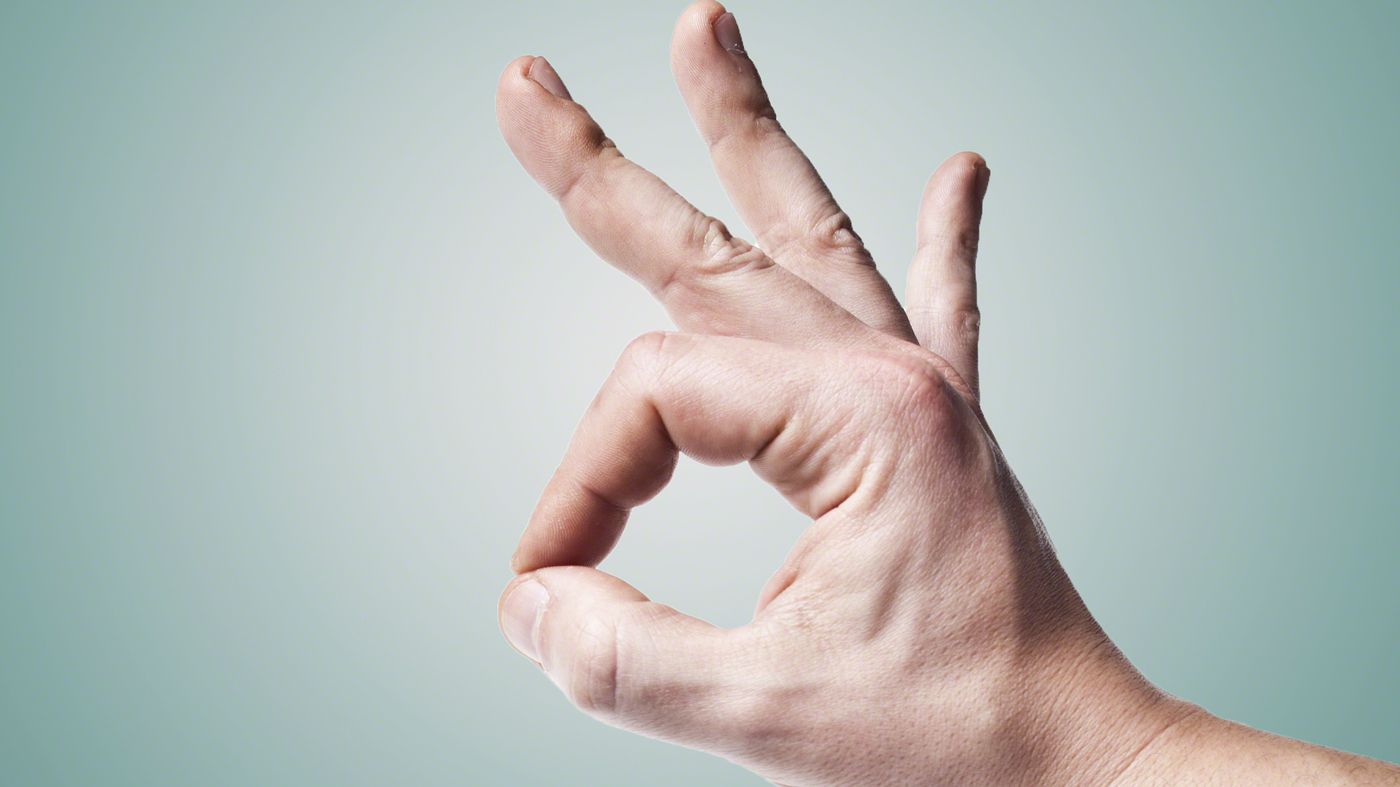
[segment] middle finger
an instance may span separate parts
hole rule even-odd
[[[894,293],[814,167],[779,124],[755,66],[744,49],[734,17],[714,0],[700,0],[689,7],[678,21],[672,45],[672,65],[678,86],[710,152],[716,172],[736,209],[762,246],[778,263],[798,274],[833,300],[876,329],[915,342],[911,326]]]

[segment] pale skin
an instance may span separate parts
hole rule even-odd
[[[1079,598],[989,430],[978,401],[975,257],[989,170],[980,155],[961,152],[940,165],[924,190],[904,309],[810,163],[779,125],[731,14],[713,0],[701,0],[682,13],[672,43],[672,70],[724,187],[755,241],[743,241],[619,153],[542,57],[512,61],[501,78],[496,104],[503,135],[527,171],[557,200],[571,226],[601,257],[641,282],[664,305],[681,332],[648,334],[630,344],[586,414],[523,534],[500,608],[502,631],[582,710],[612,725],[726,757],[781,786],[932,785],[1400,785],[1397,766],[1252,730],[1157,690],[1116,649]],[[648,599],[625,582],[595,568],[620,538],[629,511],[662,491],[681,453],[707,463],[745,463],[813,521],[761,594],[752,623],[726,631]]]

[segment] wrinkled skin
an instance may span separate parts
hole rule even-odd
[[[611,724],[724,756],[781,785],[945,785],[1243,783],[1250,774],[1216,768],[1210,754],[1253,746],[1297,773],[1305,762],[1321,777],[1387,766],[1232,726],[1151,687],[1109,642],[1070,583],[985,422],[978,403],[975,255],[989,169],[978,154],[958,153],[935,172],[924,192],[905,311],[810,163],[780,127],[732,18],[716,2],[701,0],[682,14],[673,40],[672,68],[720,178],[757,244],[739,239],[619,153],[543,58],[520,57],[501,76],[497,109],[505,139],[528,172],[559,202],[571,226],[601,257],[637,279],[662,302],[682,332],[648,334],[629,346],[589,410],[536,508],[512,562],[518,575],[502,597],[502,627],[514,645],[543,668],[579,708]],[[662,491],[681,452],[706,463],[745,463],[814,521],[761,595],[752,624],[726,631],[648,600],[630,585],[595,568],[620,537],[629,510]]]

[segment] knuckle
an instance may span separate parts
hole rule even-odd
[[[977,301],[977,285],[969,269],[954,269],[944,273],[942,280],[933,286],[931,291],[911,307],[911,313],[915,313],[935,331],[940,343],[950,341],[960,348],[976,344],[979,336],[981,319]]]
[[[771,229],[765,239],[774,248],[774,256],[781,258],[793,255],[813,261],[853,260],[873,268],[875,263],[866,249],[863,241],[855,231],[848,215],[839,209],[825,215],[814,223],[804,226],[788,226]]]
[[[931,425],[952,424],[955,409],[954,392],[948,383],[946,364],[941,358],[925,351],[901,353],[891,353],[880,358],[880,368],[885,404],[891,412],[930,421]]]
[[[819,250],[829,252],[859,252],[864,250],[863,240],[855,233],[850,217],[845,212],[839,210],[817,222],[808,236],[810,240]]]
[[[616,363],[613,372],[600,394],[623,397],[650,403],[673,398],[678,385],[683,385],[688,374],[687,370],[693,368],[697,360],[693,355],[700,349],[703,339],[694,335],[676,332],[654,331],[642,335],[630,342]]]
[[[948,334],[955,341],[964,345],[977,342],[980,332],[980,312],[976,304],[964,299],[960,299],[941,310]]]
[[[719,219],[706,215],[696,216],[693,230],[695,239],[703,250],[705,258],[722,257],[730,247],[734,240],[726,225]]]
[[[658,361],[662,353],[664,353],[669,340],[668,332],[659,330],[645,332],[635,338],[627,345],[618,361],[618,366],[631,368],[652,366]]]
[[[697,259],[690,264],[680,266],[662,289],[664,293],[679,287],[690,289],[708,289],[713,287],[716,280],[730,278],[769,268],[775,265],[760,248],[732,236],[723,222],[712,217],[705,216],[697,219],[694,230],[693,243],[700,251]]]
[[[755,110],[751,130],[752,136],[761,142],[766,139],[774,139],[780,142],[787,141],[788,136],[778,120],[775,110],[766,97]]]
[[[980,310],[974,305],[966,305],[954,311],[951,318],[953,329],[964,342],[976,342],[980,333]]]
[[[644,390],[650,388],[660,371],[668,365],[668,359],[677,340],[677,335],[663,331],[650,331],[635,338],[626,347],[615,364],[613,376],[616,380],[631,389]]]
[[[566,691],[571,701],[581,710],[592,715],[606,716],[619,711],[619,638],[616,624],[603,618],[592,618],[582,626],[573,650]]]

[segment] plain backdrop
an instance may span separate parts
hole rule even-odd
[[[740,230],[672,83],[667,48],[682,2],[6,2],[0,6],[0,782],[16,785],[757,785],[759,780],[725,761],[614,731],[581,715],[499,636],[495,609],[512,547],[575,422],[629,339],[670,323],[642,289],[594,258],[509,154],[496,128],[492,98],[499,73],[518,54],[545,54],[628,155]],[[980,262],[985,410],[1092,611],[1149,679],[1221,716],[1350,751],[1400,761],[1400,414],[1400,309],[1400,103],[1399,6],[1392,2],[752,3],[732,6],[777,107],[901,292],[922,184],[942,159],[965,148],[985,154],[992,170]],[[745,469],[685,464],[604,565],[659,600],[726,626],[740,626],[804,522]]]

